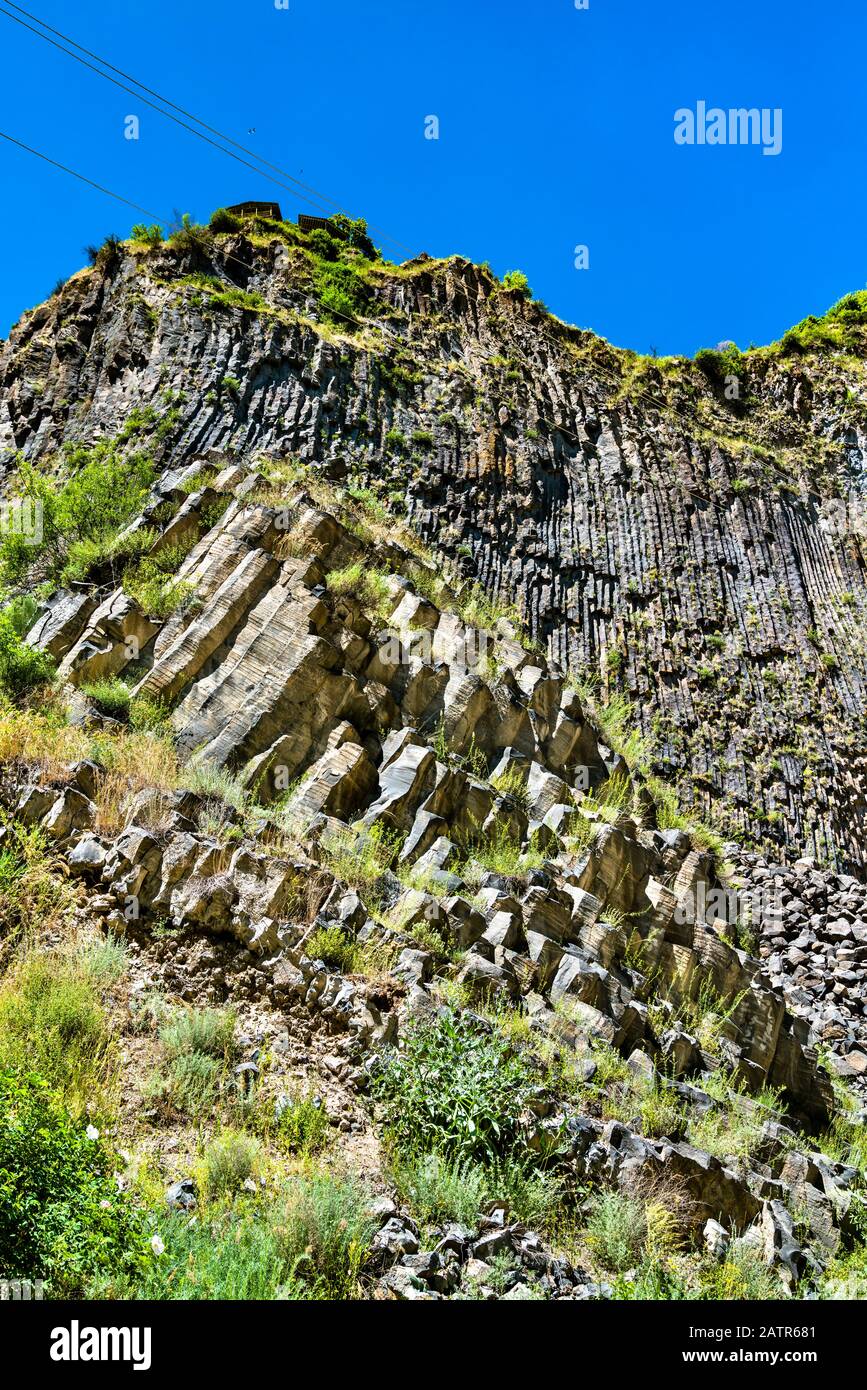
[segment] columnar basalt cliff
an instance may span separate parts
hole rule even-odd
[[[244,233],[190,239],[183,245],[114,247],[15,327],[0,357],[0,440],[7,459],[45,460],[64,443],[119,434],[132,418],[165,465],[177,466],[212,450],[240,460],[293,454],[341,479],[368,485],[489,591],[518,600],[534,637],[564,667],[594,671],[633,700],[659,772],[726,833],[776,845],[779,855],[817,854],[845,868],[862,864],[865,799],[865,572],[859,524],[867,430],[864,379],[865,310],[859,295],[766,350],[712,355],[704,362],[639,358],[561,322],[467,261],[418,259],[398,267],[344,251],[349,291],[329,300],[331,263],[309,254],[306,238],[289,226],[259,221]]]
[[[863,576],[859,511],[867,296],[855,296],[771,349],[706,353],[696,363],[640,359],[566,326],[465,260],[385,265],[353,224],[307,230],[223,211],[212,228],[136,229],[19,322],[0,356],[1,497],[41,506],[0,533],[0,1105],[11,1217],[0,1222],[0,1266],[17,1278],[48,1278],[51,1295],[413,1299],[835,1297],[864,1293],[867,893],[863,878]],[[56,1137],[87,1146],[80,1166],[33,1163]],[[80,1202],[100,1241],[66,1239]]]

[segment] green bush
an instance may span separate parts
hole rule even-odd
[[[315,283],[321,309],[329,317],[336,319],[342,325],[345,320],[354,320],[364,314],[370,295],[369,287],[351,264],[317,260],[314,273]]]
[[[644,1203],[614,1191],[603,1191],[594,1201],[587,1229],[589,1241],[596,1256],[606,1268],[616,1271],[624,1271],[640,1261],[647,1239],[647,1217]]]
[[[344,1300],[357,1295],[359,1274],[364,1264],[377,1223],[370,1213],[370,1195],[355,1181],[316,1174],[293,1182],[274,1214],[272,1227],[286,1267],[308,1286],[313,1297],[332,1300]]]
[[[384,1128],[398,1152],[408,1155],[436,1152],[453,1161],[493,1164],[504,1159],[528,1156],[521,1113],[535,1089],[525,1064],[500,1034],[483,1032],[474,1021],[444,1012],[431,1023],[419,1024],[408,1030],[400,1050],[389,1054],[373,1086],[382,1107]]]
[[[353,970],[357,954],[356,941],[337,924],[331,924],[317,929],[306,942],[306,953],[314,960],[321,960],[325,965],[347,973]]]
[[[189,1008],[174,1010],[161,1028],[159,1036],[166,1053],[167,1073],[157,1079],[154,1090],[170,1099],[180,1110],[195,1116],[207,1111],[214,1103],[218,1095],[220,1083],[233,1050],[234,1016],[228,1011]]]
[[[518,270],[507,271],[503,277],[502,284],[505,290],[518,293],[524,299],[530,298],[532,293],[527,276],[522,272]]]
[[[0,1076],[0,1269],[6,1278],[47,1279],[50,1296],[57,1298],[83,1296],[90,1280],[99,1274],[133,1272],[143,1259],[144,1243],[137,1213],[117,1187],[112,1157],[93,1127],[71,1117],[54,1091],[35,1073],[20,1077],[4,1071]]]
[[[140,223],[133,226],[130,238],[135,242],[150,247],[160,246],[164,240],[164,228],[158,224],[146,224]]]
[[[235,214],[230,212],[225,208],[218,208],[212,212],[209,222],[210,230],[216,233],[227,233],[241,230],[243,224],[241,219]]]
[[[391,1177],[400,1198],[410,1206],[417,1220],[428,1224],[452,1221],[470,1226],[474,1224],[488,1192],[488,1185],[484,1168],[469,1162],[449,1162],[436,1152],[394,1160]]]
[[[152,557],[146,557],[124,575],[123,588],[136,602],[144,613],[153,618],[164,620],[179,610],[190,604],[195,592],[194,586],[189,582],[174,579],[168,552]]]
[[[81,446],[67,448],[59,474],[52,476],[21,459],[10,492],[42,507],[42,540],[31,545],[22,535],[6,535],[0,542],[0,582],[21,583],[38,561],[47,568],[51,580],[59,581],[74,546],[90,543],[90,559],[109,548],[118,531],[141,509],[154,475],[150,461],[141,454],[121,458],[116,442],[103,441],[89,449]]]
[[[0,612],[0,687],[13,698],[18,697],[35,687],[51,681],[55,673],[55,664],[48,655],[26,644],[17,632],[19,612],[8,608]]]
[[[246,1181],[253,1178],[259,1168],[261,1160],[261,1144],[257,1138],[242,1131],[226,1130],[215,1138],[206,1146],[201,1162],[201,1188],[206,1199],[212,1201],[238,1192]]]
[[[309,1156],[319,1153],[328,1145],[330,1126],[327,1110],[319,1098],[309,1094],[291,1100],[281,1110],[274,1127],[274,1135],[279,1146],[289,1152]]]
[[[102,713],[117,718],[125,717],[128,713],[130,704],[130,689],[118,676],[82,685],[81,689],[86,696],[94,702]]]

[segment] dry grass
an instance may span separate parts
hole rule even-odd
[[[140,733],[115,735],[101,742],[96,751],[107,770],[99,783],[96,797],[97,827],[102,834],[115,834],[124,826],[126,811],[132,798],[140,791],[151,788],[164,793],[171,791],[178,785],[178,765],[174,750],[168,742],[152,734]]]
[[[94,737],[83,729],[64,722],[59,707],[50,705],[44,710],[6,708],[0,712],[0,764],[35,767],[43,781],[64,780],[69,764],[91,757],[105,769],[96,793],[97,828],[101,833],[114,834],[123,827],[127,804],[140,791],[150,787],[164,793],[176,788],[179,780],[177,756],[169,741],[153,733],[125,731]]]
[[[62,776],[66,764],[88,757],[92,740],[85,731],[65,723],[59,711],[49,706],[45,713],[29,708],[7,708],[0,711],[0,764],[35,764],[48,781]]]

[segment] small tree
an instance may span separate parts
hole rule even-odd
[[[504,288],[508,291],[515,292],[525,299],[531,297],[531,291],[527,276],[521,270],[511,270],[504,275],[502,283]]]

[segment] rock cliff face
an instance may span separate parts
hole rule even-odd
[[[343,298],[329,299],[330,281],[301,234],[283,224],[257,222],[244,234],[189,238],[178,246],[113,248],[17,325],[0,355],[0,442],[6,459],[45,460],[64,443],[116,435],[129,424],[166,465],[179,466],[212,451],[227,459],[296,456],[338,478],[377,489],[386,503],[493,593],[518,600],[533,635],[562,667],[600,672],[604,685],[630,696],[660,774],[729,834],[770,844],[780,858],[815,853],[846,869],[862,864],[865,799],[865,577],[859,509],[867,444],[862,307],[856,295],[834,316],[789,335],[777,348],[694,363],[638,358],[561,323],[466,260],[416,260],[398,268],[357,256]]]
[[[710,354],[699,363],[643,361],[566,326],[463,260],[388,266],[324,234],[253,220],[240,232],[187,229],[169,244],[107,243],[95,262],[19,323],[0,356],[0,430],[6,490],[34,490],[45,500],[44,537],[33,550],[2,541],[5,579],[0,635],[0,951],[11,956],[28,902],[56,904],[32,938],[65,969],[74,926],[126,952],[135,969],[125,1013],[113,992],[135,1131],[156,1093],[181,1131],[198,1113],[172,1072],[160,1016],[226,1004],[228,1039],[207,1091],[207,1125],[256,1124],[270,1141],[290,1100],[290,1056],[309,1085],[328,1087],[331,1123],[380,1163],[380,1193],[344,1289],[386,1297],[607,1297],[592,1239],[565,1261],[550,1251],[556,1203],[575,1221],[611,1189],[644,1224],[635,1256],[681,1291],[752,1289],[833,1294],[863,1233],[867,894],[851,867],[863,863],[863,575],[860,528],[864,304],[858,296],[772,350]],[[393,1164],[459,1162],[467,1221],[427,1219],[415,1187],[376,1157],[382,1136]],[[189,1132],[158,1153],[171,1211],[196,1205]],[[723,844],[696,819],[702,812],[726,831],[772,842],[773,855]],[[142,1035],[168,1077],[156,1090],[134,1072]],[[88,530],[80,479],[113,525]],[[546,1218],[507,1177],[548,1188]],[[297,1184],[275,1140],[270,1181]],[[159,993],[151,1026],[139,1005]]]

